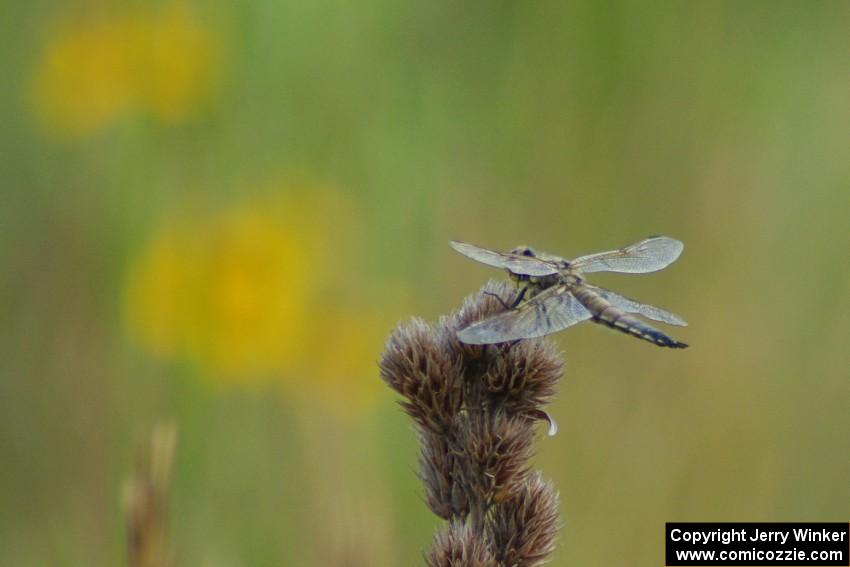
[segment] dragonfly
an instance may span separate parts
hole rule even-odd
[[[517,285],[518,292],[511,304],[504,303],[505,311],[470,325],[458,331],[458,337],[463,343],[479,345],[499,343],[544,336],[589,320],[662,347],[685,348],[689,345],[672,338],[637,316],[675,326],[688,326],[683,318],[660,308],[633,300],[587,282],[584,274],[599,272],[641,274],[662,270],[674,262],[683,251],[684,243],[666,236],[652,236],[624,248],[586,255],[570,260],[546,253],[537,252],[528,246],[519,246],[508,252],[499,252],[452,240],[449,245],[464,256],[490,266],[505,269]]]

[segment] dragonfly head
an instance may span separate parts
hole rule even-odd
[[[537,257],[537,255],[533,248],[525,245],[520,245],[509,251],[513,254],[529,257]],[[525,274],[519,274],[515,273],[510,270],[507,270],[509,277],[517,283],[530,281],[531,277]]]
[[[530,257],[537,257],[537,255],[533,248],[528,246],[522,245],[518,246],[511,250],[511,254],[515,254]]]
[[[557,264],[560,269],[566,269],[570,267],[570,262],[559,257],[547,254],[548,253],[539,253],[529,246],[521,245],[511,250],[512,254],[535,258],[540,258],[540,259],[548,262]]]

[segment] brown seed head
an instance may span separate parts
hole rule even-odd
[[[530,469],[529,461],[533,452],[534,429],[532,420],[519,416],[510,416],[499,410],[481,427],[464,428],[459,431],[457,446],[465,454],[462,482],[478,499],[489,503],[501,501],[520,490],[525,481]]]
[[[435,432],[444,432],[450,428],[463,403],[463,396],[461,359],[448,348],[449,337],[445,329],[431,327],[420,319],[414,317],[408,325],[399,325],[388,340],[380,362],[381,376],[390,387],[403,396],[402,407],[420,426]]]
[[[492,352],[492,348],[502,348],[488,345],[469,345],[460,341],[456,335],[458,331],[472,324],[504,311],[506,305],[510,305],[514,302],[517,291],[513,286],[503,281],[489,280],[476,294],[465,299],[461,308],[450,315],[441,319],[439,324],[447,329],[450,335],[450,341],[449,345],[453,351],[466,358],[468,363],[484,356],[488,349]]]
[[[564,362],[546,338],[487,345],[466,345],[457,338],[457,330],[501,312],[513,301],[517,291],[505,283],[489,282],[473,297],[466,299],[461,309],[431,326],[418,319],[398,327],[389,339],[380,362],[381,375],[387,384],[402,396],[401,405],[416,423],[421,448],[419,474],[425,488],[425,499],[431,511],[451,524],[436,536],[433,548],[425,555],[430,567],[533,567],[545,561],[551,553],[558,523],[557,498],[553,488],[529,468],[535,431],[534,420],[549,419],[543,408],[551,399]]]
[[[491,543],[491,549],[499,564],[520,567],[535,567],[545,562],[554,550],[554,542],[559,525],[558,514],[558,498],[557,493],[551,484],[543,480],[538,472],[529,477],[528,481],[518,493],[508,500],[493,506],[491,521],[488,525],[488,539]]]
[[[434,514],[446,520],[465,517],[469,511],[469,503],[466,491],[458,482],[463,464],[463,459],[453,449],[450,442],[452,436],[440,435],[423,428],[419,435],[421,446],[419,475],[424,485],[426,502]]]
[[[484,377],[485,387],[492,404],[501,406],[508,412],[524,415],[532,415],[533,411],[540,409],[552,399],[563,370],[563,360],[551,341],[538,339],[522,341],[503,351],[490,364]]]
[[[428,567],[501,567],[489,553],[483,540],[475,535],[469,527],[459,522],[452,522],[449,526],[436,534],[433,547],[426,553],[425,557]]]

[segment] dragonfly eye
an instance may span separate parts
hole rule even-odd
[[[519,246],[510,251],[514,254],[520,255],[528,257],[536,257],[536,253],[531,247],[525,246]]]

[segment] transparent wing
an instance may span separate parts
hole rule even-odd
[[[449,241],[450,246],[460,253],[472,259],[490,266],[507,269],[514,273],[535,276],[543,276],[558,273],[559,267],[549,261],[535,257],[509,253],[501,253],[481,248],[471,244],[455,241]]]
[[[617,294],[609,290],[593,286],[595,291],[615,307],[620,309],[628,313],[638,314],[649,319],[677,326],[687,326],[687,322],[679,316],[654,306],[641,303]]]
[[[591,313],[562,286],[551,288],[513,310],[507,311],[473,324],[458,332],[459,339],[468,344],[490,344],[543,336],[556,332],[591,318]]]
[[[571,267],[586,273],[606,271],[625,273],[647,273],[663,269],[676,260],[680,255],[684,247],[683,243],[673,238],[662,236],[654,236],[621,249],[588,255],[577,258],[570,263]]]

